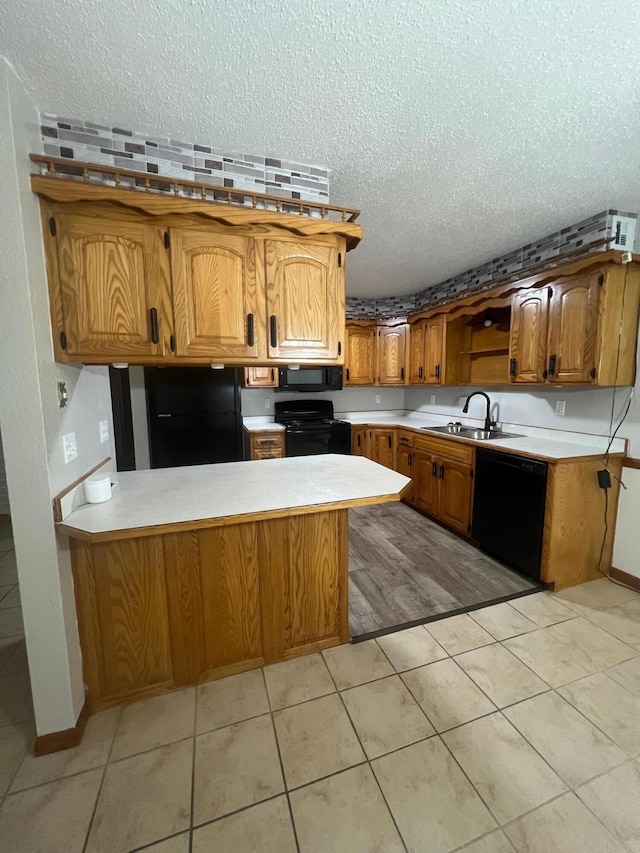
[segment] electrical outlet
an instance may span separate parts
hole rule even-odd
[[[105,420],[100,422],[100,439],[101,443],[106,443],[109,439],[109,434],[108,421]]]
[[[76,436],[74,432],[62,436],[63,444],[64,460],[66,464],[76,459],[78,454],[77,449]]]
[[[433,405],[436,403],[436,396],[435,394],[431,394],[430,397],[430,404]]]
[[[267,397],[267,398],[264,399],[264,408],[266,409],[270,409],[271,405],[271,399]]]
[[[555,404],[555,414],[559,416],[565,416],[565,409],[566,401],[562,400],[558,400]]]
[[[375,401],[378,405],[381,401],[381,395],[377,394],[375,397]]]

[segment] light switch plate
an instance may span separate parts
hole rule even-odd
[[[109,440],[109,436],[108,421],[105,420],[100,422],[100,439],[101,443],[105,443]]]
[[[377,394],[375,397],[375,401],[378,405],[381,401],[381,395]]]
[[[555,404],[555,414],[559,416],[565,416],[565,411],[566,401],[562,400],[558,400]]]
[[[436,403],[436,396],[435,394],[431,394],[430,397],[430,404],[433,405]]]
[[[63,444],[64,460],[66,464],[76,459],[78,454],[77,449],[76,436],[74,432],[62,436]]]
[[[265,409],[269,409],[271,406],[271,401],[268,397],[264,399],[264,407]]]

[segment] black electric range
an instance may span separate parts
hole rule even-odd
[[[340,454],[351,454],[351,425],[347,422],[335,419],[332,402],[328,400],[296,400],[275,403],[275,421],[285,426],[285,448],[286,456],[316,455],[329,453]]]

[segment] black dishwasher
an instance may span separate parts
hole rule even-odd
[[[479,447],[476,453],[476,464],[472,534],[482,550],[532,578],[539,580],[542,550],[547,474],[547,463]]]

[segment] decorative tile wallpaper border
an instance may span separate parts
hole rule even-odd
[[[349,319],[386,319],[408,314],[418,310],[434,307],[454,301],[462,296],[490,289],[496,279],[508,276],[514,280],[525,277],[530,268],[544,263],[546,269],[557,265],[556,258],[568,252],[584,249],[604,239],[610,240],[614,238],[614,217],[623,216],[638,219],[638,214],[612,210],[604,211],[482,265],[471,269],[412,295],[374,299],[346,297],[346,314]],[[592,247],[593,252],[607,251],[607,244]]]
[[[41,115],[41,130],[44,153],[52,156],[88,162],[170,177],[207,182],[218,186],[322,203],[329,200],[329,171],[312,165],[225,150],[208,145],[187,143],[167,138],[153,137],[129,130],[49,115]]]

